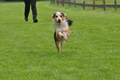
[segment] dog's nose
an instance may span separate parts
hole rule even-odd
[[[62,20],[58,19],[58,23],[59,22]]]

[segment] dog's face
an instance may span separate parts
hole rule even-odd
[[[66,14],[62,12],[54,12],[52,15],[53,18],[55,22],[59,24],[59,26],[62,22],[63,21],[67,20],[66,19]]]

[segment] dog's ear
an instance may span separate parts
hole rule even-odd
[[[55,16],[56,12],[53,12],[52,15],[53,19]]]
[[[66,14],[62,12],[61,13],[65,18],[66,16]]]

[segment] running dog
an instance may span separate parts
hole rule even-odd
[[[61,12],[55,12],[52,14],[52,18],[53,24],[55,28],[54,36],[54,40],[56,45],[56,47],[58,51],[59,54],[60,52],[60,48],[61,48],[63,43],[67,42],[68,38],[69,38],[71,33],[70,26],[72,25],[73,21],[68,19],[67,18],[65,13]]]

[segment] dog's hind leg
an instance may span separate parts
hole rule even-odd
[[[58,41],[55,42],[58,52],[59,54],[60,52],[60,48],[62,47],[62,43]]]

